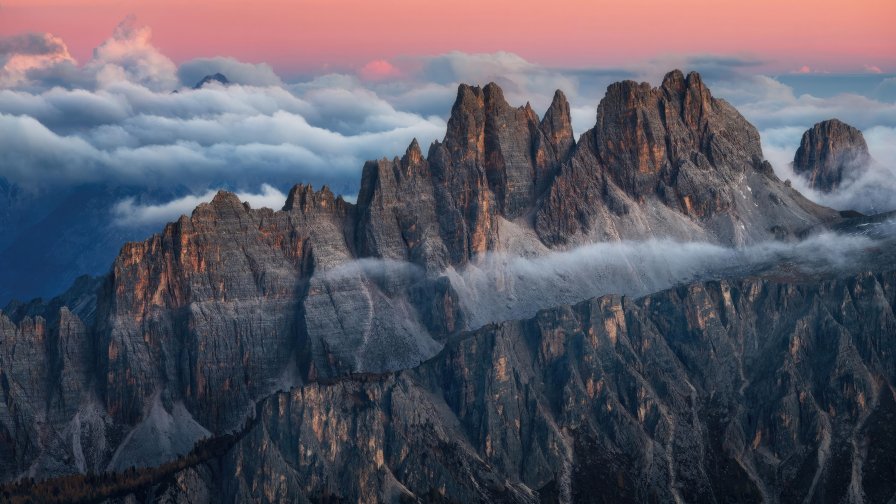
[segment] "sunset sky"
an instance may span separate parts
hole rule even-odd
[[[342,0],[66,0],[5,0],[0,3],[0,36],[28,32],[48,32],[64,39],[75,59],[83,63],[123,17],[131,14],[153,30],[153,44],[177,64],[195,57],[224,55],[251,62],[268,62],[281,74],[360,68],[373,61],[406,56],[439,54],[451,51],[478,52],[509,51],[541,65],[568,66],[620,65],[675,54],[715,54],[755,60],[765,72],[785,72],[802,70],[829,72],[896,71],[896,3],[892,0],[733,1],[729,0],[687,0],[672,2],[654,0],[604,1],[558,0],[545,1],[417,0],[356,1]]]

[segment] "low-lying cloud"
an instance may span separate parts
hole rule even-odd
[[[200,204],[210,202],[219,190],[210,190],[202,194],[186,196],[162,203],[154,204],[137,204],[135,197],[127,198],[115,204],[112,211],[115,224],[119,226],[136,226],[159,225],[177,220],[181,215],[188,215]],[[277,189],[267,184],[263,184],[258,193],[246,192],[236,192],[237,197],[242,201],[247,203],[253,208],[269,208],[275,210],[279,210],[285,205],[286,195]]]
[[[622,295],[636,298],[678,286],[696,282],[760,277],[799,280],[852,275],[858,272],[892,267],[895,257],[896,219],[862,224],[845,233],[823,232],[796,242],[767,241],[748,246],[733,248],[705,242],[683,242],[665,239],[595,243],[564,251],[549,251],[536,256],[524,256],[513,253],[489,253],[478,256],[461,268],[450,268],[440,273],[448,278],[457,296],[467,329],[475,329],[490,323],[530,318],[542,309],[571,304],[606,295]],[[388,295],[400,298],[402,290],[426,278],[426,272],[419,266],[406,262],[373,258],[349,261],[317,274],[324,280],[340,282],[373,281]]]
[[[775,128],[762,132],[763,150],[780,178],[790,180],[794,188],[810,199],[820,204],[841,210],[855,210],[869,214],[896,210],[896,127],[876,126],[865,130],[863,133],[873,160],[863,169],[857,169],[844,173],[844,179],[840,186],[828,193],[812,189],[804,176],[795,173],[792,168],[792,162],[803,132],[802,128],[795,127]]]
[[[488,254],[463,269],[447,271],[471,329],[493,322],[531,317],[540,309],[577,302],[607,294],[617,294],[637,297],[691,282],[773,273],[777,275],[810,275],[822,273],[850,272],[855,266],[871,264],[881,242],[864,235],[839,235],[826,232],[796,243],[766,242],[742,248],[728,248],[708,243],[657,240],[598,243],[532,258],[501,254]],[[885,230],[888,246],[892,245],[893,223],[884,223]]]

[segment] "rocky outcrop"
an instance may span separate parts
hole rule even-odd
[[[836,119],[830,119],[816,124],[804,133],[794,159],[793,166],[794,172],[806,178],[811,188],[826,192],[836,190],[845,179],[854,178],[865,169],[871,160],[867,145],[861,131]]]
[[[41,316],[25,317],[14,323],[4,314],[0,314],[0,433],[0,472],[6,480],[21,474],[41,475],[102,470],[115,447],[114,442],[121,439],[119,426],[112,425],[97,404],[96,388],[96,350],[88,329],[79,318],[64,307],[48,319]]]
[[[757,130],[726,102],[713,97],[696,72],[685,77],[679,70],[666,75],[660,88],[651,88],[649,84],[626,81],[611,85],[598,108],[596,127],[582,135],[570,162],[565,164],[537,213],[536,229],[543,242],[557,244],[666,236],[734,244],[749,243],[768,238],[773,226],[791,233],[811,223],[836,218],[833,212],[810,202],[781,182],[763,158]]]
[[[198,498],[211,493],[228,502],[336,501],[381,502],[843,502],[862,497],[869,502],[886,502],[895,495],[896,439],[890,433],[896,413],[896,361],[891,350],[896,342],[896,275],[893,271],[808,284],[760,279],[698,283],[636,299],[608,296],[540,312],[534,319],[491,325],[451,341],[438,357],[415,369],[387,375],[354,377],[312,384],[274,395],[261,405],[259,423],[222,458],[176,479],[206,475],[200,492],[174,484],[166,487],[172,496]]]
[[[530,106],[514,108],[505,101],[502,90],[493,82],[483,88],[460,85],[443,146],[455,168],[481,172],[485,176],[488,188],[493,194],[499,212],[512,220],[533,205],[538,194],[537,189],[546,187],[570,147],[571,133],[568,104],[562,94],[556,95],[545,120],[541,122]]]
[[[447,266],[450,262],[447,246],[443,237],[443,231],[447,226],[440,222],[445,218],[437,213],[437,194],[430,176],[429,163],[421,152],[419,145],[415,139],[401,159],[373,161],[367,163],[363,170],[360,190],[357,203],[358,217],[355,240],[359,256],[408,261],[421,267],[437,271]]]
[[[501,220],[519,218],[530,212],[574,147],[568,104],[562,93],[557,93],[544,119],[540,121],[530,106],[514,108],[507,103],[500,88],[492,83],[483,88],[460,85],[444,141],[434,143],[425,158],[415,140],[401,159],[368,162],[364,168],[358,202],[357,246],[360,255],[412,261],[428,271],[438,271],[450,265],[462,265],[476,255],[499,247]]]
[[[703,240],[720,244],[754,243],[827,223],[838,214],[812,204],[778,180],[762,157],[756,131],[729,105],[712,97],[698,76],[672,72],[660,88],[629,82],[612,85],[598,109],[596,127],[573,142],[566,98],[558,91],[543,120],[528,106],[510,107],[497,85],[460,86],[444,141],[432,144],[426,157],[415,140],[402,157],[366,163],[357,204],[349,204],[326,188],[295,185],[282,210],[254,209],[226,191],[145,241],[125,244],[106,277],[89,281],[50,303],[13,304],[0,317],[0,374],[9,378],[0,412],[1,477],[42,476],[157,462],[184,454],[193,440],[238,429],[263,396],[366,371],[380,373],[412,368],[435,355],[469,326],[448,272],[484,264],[483,253],[537,255],[589,241],[661,237]],[[522,495],[551,484],[541,462],[532,461],[530,473],[512,472],[516,452],[500,444],[521,442],[503,435],[475,438],[470,453],[488,452],[489,471],[514,476],[521,484],[508,490]],[[555,450],[574,448],[552,430],[564,420],[554,413],[536,421],[526,445],[542,443],[543,461],[558,462]],[[449,485],[450,474],[434,470],[409,487],[416,495],[428,476]],[[330,469],[317,469],[295,481],[331,481]],[[450,452],[470,468],[477,467],[465,452]],[[365,473],[374,489],[382,472]],[[240,464],[262,464],[266,453]],[[443,429],[434,440],[457,434]],[[490,475],[482,484],[501,486]],[[537,400],[538,408],[561,406]],[[153,444],[153,432],[167,440]]]
[[[227,86],[231,83],[228,78],[224,75],[220,73],[213,74],[207,75],[194,85],[192,89],[199,89],[210,83],[217,83],[221,85]]]
[[[550,106],[541,122],[541,128],[553,150],[557,160],[564,162],[568,159],[575,146],[575,142],[571,125],[571,117],[569,104],[565,95],[561,90],[556,90]]]
[[[109,313],[99,328],[109,351],[106,391],[110,413],[126,422],[136,422],[145,412],[145,398],[164,389],[184,400],[199,422],[215,431],[238,425],[255,397],[310,379],[372,369],[380,371],[411,366],[438,351],[440,346],[419,316],[412,297],[417,293],[432,293],[428,282],[438,282],[410,274],[390,279],[390,271],[369,270],[353,260],[351,216],[356,210],[325,188],[318,192],[300,184],[291,191],[283,211],[251,210],[230,193],[219,193],[210,204],[203,205],[147,242],[126,245],[110,276]],[[394,266],[403,273],[404,264]]]

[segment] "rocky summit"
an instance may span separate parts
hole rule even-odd
[[[894,496],[896,345],[893,215],[855,217],[814,204],[776,176],[761,150],[758,132],[729,103],[713,96],[698,74],[672,71],[658,87],[629,81],[612,84],[598,106],[595,127],[574,139],[566,97],[559,90],[542,118],[529,106],[509,105],[497,84],[459,87],[444,139],[425,150],[414,140],[402,156],[365,163],[355,205],[323,188],[295,185],[282,210],[255,209],[224,191],[146,240],[125,245],[105,276],[79,279],[66,293],[48,302],[12,303],[0,313],[0,473],[4,500],[194,502],[885,502]],[[597,285],[620,285],[620,278],[666,287],[634,296],[585,294],[570,305],[546,290],[528,298],[534,310],[518,320],[484,320],[470,311],[471,274],[516,261],[566,260],[585,248],[603,244],[663,243],[682,248],[687,242],[716,253],[752,251],[763,259],[749,268],[726,263],[722,279],[664,272],[634,259],[595,273]],[[486,275],[488,288],[517,293],[525,268]],[[557,273],[552,283],[565,290],[580,274]],[[832,259],[808,253],[830,248]]]
[[[230,81],[223,73],[216,73],[205,76],[193,86],[193,89],[199,89],[211,83],[215,83],[226,86],[232,83]]]
[[[806,178],[810,187],[825,192],[830,192],[838,188],[843,181],[856,178],[867,166],[871,161],[867,145],[861,131],[836,119],[830,119],[816,124],[804,133],[793,162],[794,172]]]

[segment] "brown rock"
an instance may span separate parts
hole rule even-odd
[[[737,244],[769,239],[768,229],[776,225],[791,230],[803,229],[812,223],[837,218],[834,212],[813,204],[785,186],[763,161],[758,132],[729,104],[712,96],[699,75],[693,72],[686,77],[678,70],[668,73],[660,87],[652,88],[646,83],[628,81],[612,84],[598,107],[596,126],[582,136],[570,161],[564,165],[538,209],[535,228],[544,242],[554,244],[662,236]],[[783,203],[772,208],[764,203],[772,196]]]
[[[804,133],[794,159],[793,168],[795,172],[807,178],[810,187],[825,192],[830,192],[838,188],[844,179],[857,176],[871,161],[867,145],[861,131],[836,119],[830,119],[816,124]]]

